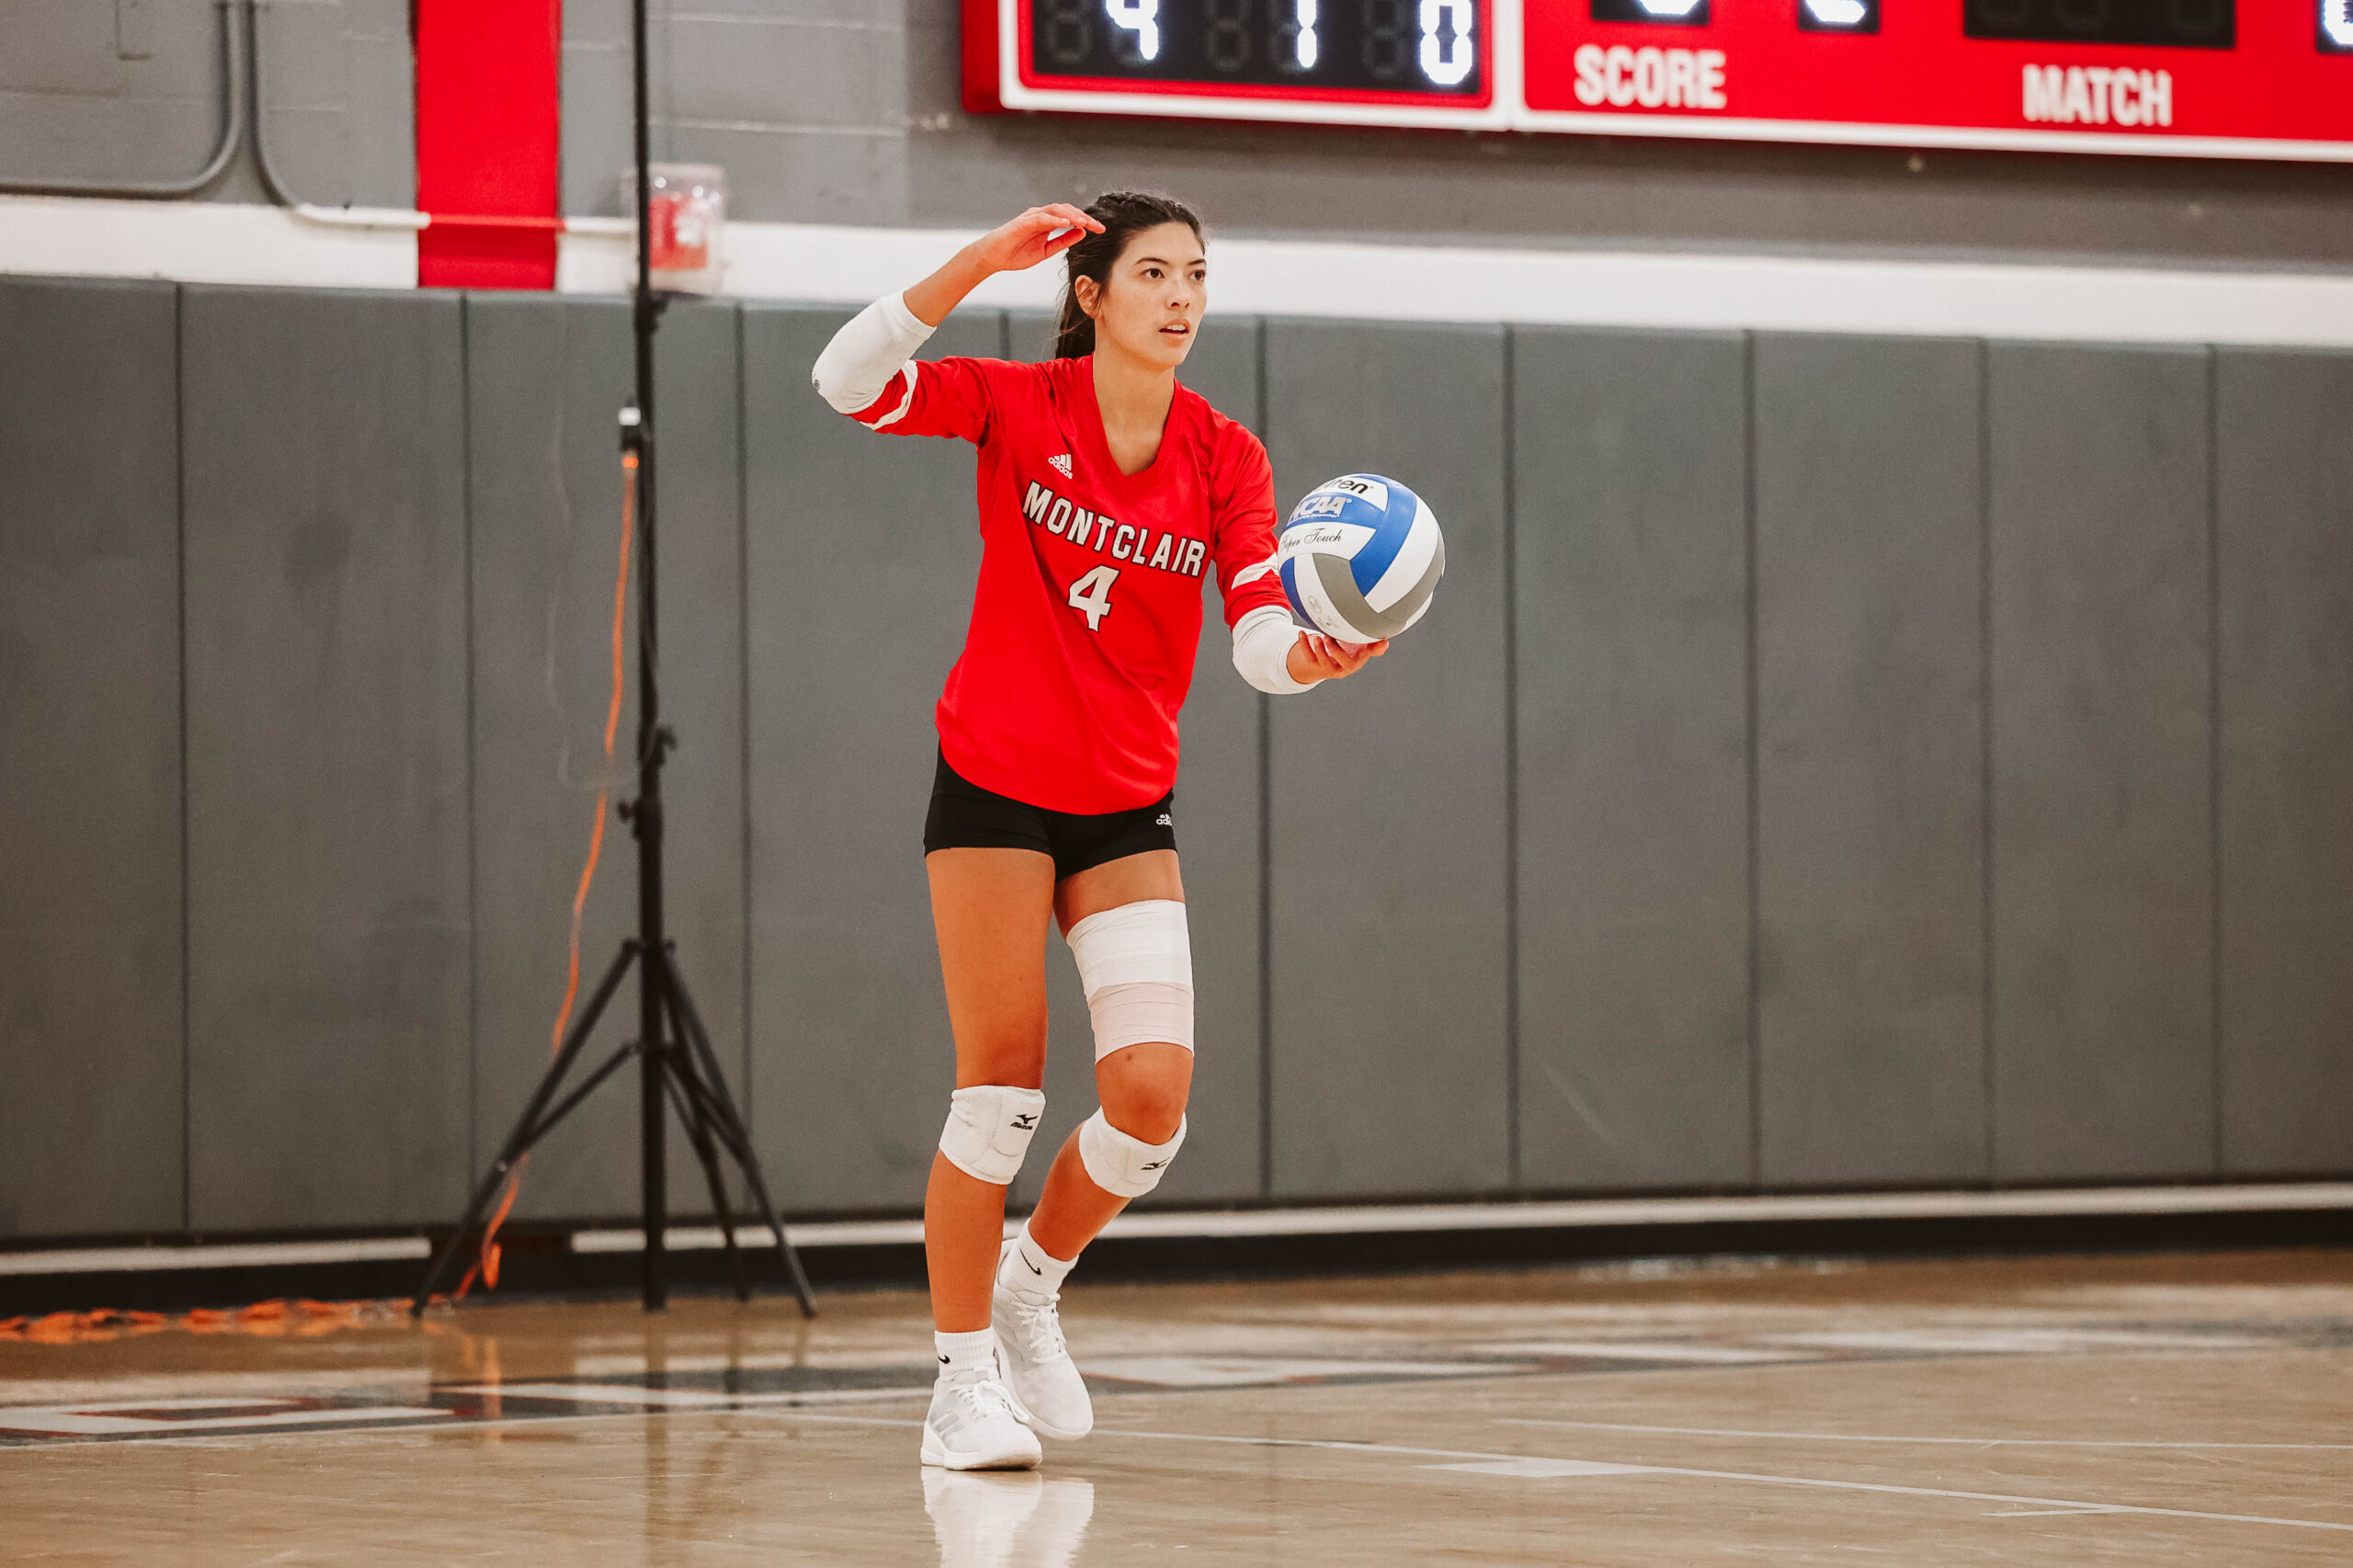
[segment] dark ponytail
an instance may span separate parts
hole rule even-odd
[[[1095,348],[1095,322],[1080,305],[1074,281],[1082,277],[1093,279],[1099,290],[1107,287],[1110,274],[1131,240],[1138,233],[1168,223],[1184,223],[1199,240],[1202,234],[1201,222],[1188,207],[1173,198],[1149,193],[1117,191],[1105,194],[1084,210],[1104,226],[1103,233],[1087,233],[1065,253],[1067,271],[1053,352],[1056,359],[1089,356]]]

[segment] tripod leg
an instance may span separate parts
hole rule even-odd
[[[775,1237],[804,1318],[816,1316],[813,1295],[798,1253],[786,1236],[784,1226],[767,1188],[764,1177],[746,1130],[732,1101],[706,1030],[670,951],[648,954],[648,961],[662,961],[668,974],[666,992],[685,1026],[684,1032],[704,1067],[710,1085],[719,1126],[752,1192],[761,1217]]]
[[[709,1119],[710,1111],[699,1085],[693,1080],[694,1064],[682,1045],[669,1048],[664,1058],[669,1097],[678,1114],[703,1172],[722,1235],[738,1301],[749,1301],[750,1292],[734,1232],[734,1220],[726,1199]]]
[[[493,1165],[476,1188],[460,1222],[434,1256],[412,1305],[412,1316],[421,1316],[433,1294],[446,1283],[465,1241],[481,1221],[518,1159],[561,1119],[561,1115],[540,1119],[631,965],[642,954],[638,942],[625,940],[580,1017],[569,1031]],[[578,1100],[576,1096],[562,1108],[567,1112]]]

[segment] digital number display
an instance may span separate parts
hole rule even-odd
[[[1589,18],[1597,22],[1696,27],[1707,25],[1711,19],[1711,0],[1590,0]]]
[[[1880,0],[1800,0],[1798,25],[1802,30],[1851,32],[1875,34],[1880,30]]]
[[[1031,68],[1040,75],[1190,84],[1332,89],[1475,97],[1484,93],[1478,0],[1032,0]]]
[[[2228,50],[2234,47],[2236,33],[2235,0],[1965,0],[1963,30],[1968,38],[2059,43],[2154,46]]]

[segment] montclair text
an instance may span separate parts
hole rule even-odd
[[[1200,575],[1207,554],[1206,543],[1163,531],[1154,541],[1154,529],[1120,523],[1113,518],[1081,506],[1034,482],[1028,485],[1022,513],[1031,524],[1113,559],[1195,577]]]

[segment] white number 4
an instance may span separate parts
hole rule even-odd
[[[1110,608],[1109,590],[1118,574],[1118,570],[1108,566],[1097,566],[1080,578],[1069,590],[1068,603],[1086,615],[1090,631],[1099,631],[1103,618]]]
[[[1159,12],[1159,0],[1105,0],[1107,15],[1115,27],[1136,33],[1135,45],[1138,54],[1144,62],[1155,60],[1160,46],[1160,29],[1156,19]]]

